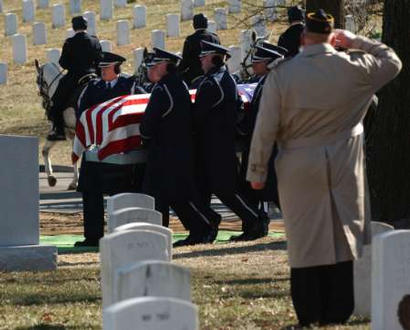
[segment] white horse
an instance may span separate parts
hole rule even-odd
[[[63,73],[55,63],[50,62],[40,66],[39,62],[35,59],[35,64],[37,71],[37,83],[39,90],[39,94],[42,98],[42,105],[45,110],[49,111],[51,104],[51,98],[55,92],[60,80],[63,76]],[[49,154],[50,151],[58,141],[52,141],[46,140],[46,142],[42,149],[42,154],[44,161],[49,186],[55,186],[57,179],[53,174],[53,170]],[[75,134],[76,120],[75,110],[73,107],[69,107],[63,111],[63,115],[66,135],[72,140],[73,140]],[[78,167],[74,163],[73,168],[74,175],[72,181],[68,186],[68,190],[75,190],[78,182]]]

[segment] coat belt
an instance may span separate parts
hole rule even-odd
[[[362,134],[364,130],[362,123],[361,122],[352,128],[334,134],[323,136],[316,136],[294,139],[289,140],[285,141],[278,141],[279,147],[281,149],[293,149],[298,148],[317,147],[330,145],[338,141],[346,140],[352,137]]]

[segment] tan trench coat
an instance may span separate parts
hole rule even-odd
[[[271,70],[264,87],[254,134],[252,140],[247,177],[248,181],[265,182],[268,162],[274,141],[278,142],[280,150],[276,162],[279,193],[288,241],[289,264],[294,268],[333,264],[360,257],[362,245],[369,243],[369,214],[366,199],[362,120],[366,113],[373,94],[381,87],[397,75],[401,67],[401,62],[392,49],[381,43],[362,37],[357,37],[352,47],[364,51],[354,55],[338,52],[329,44],[318,44],[305,47],[295,58],[279,63]]]

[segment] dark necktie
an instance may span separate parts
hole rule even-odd
[[[110,82],[106,82],[106,89],[109,90],[111,89],[111,83]]]

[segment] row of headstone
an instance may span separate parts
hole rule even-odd
[[[172,254],[172,233],[169,229],[162,226],[162,214],[154,210],[155,203],[153,198],[142,194],[130,193],[124,193],[109,197],[107,202],[108,224],[108,234],[100,240],[101,272],[101,278],[103,302],[103,329],[130,329],[134,328],[149,329],[198,329],[198,322],[197,309],[191,302],[190,272],[186,268],[170,263]]]

